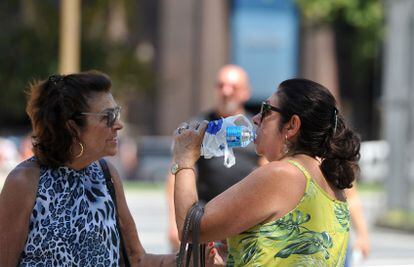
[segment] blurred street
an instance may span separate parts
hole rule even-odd
[[[385,206],[385,197],[380,193],[367,193],[361,195],[363,201],[365,213],[370,225],[371,246],[372,248],[370,258],[364,261],[354,265],[356,266],[414,266],[414,233],[410,233],[375,227],[373,224],[376,217],[381,214],[381,208]],[[141,241],[147,252],[154,253],[169,253],[167,237],[167,210],[164,190],[150,190],[148,191],[127,191],[126,194],[128,203],[136,223]]]

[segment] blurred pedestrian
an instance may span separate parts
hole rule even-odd
[[[17,163],[18,161],[18,151],[16,146],[14,142],[7,138],[0,137],[0,181],[3,181],[6,177],[8,173],[12,170]]]
[[[200,201],[207,202],[209,201],[242,179],[257,167],[259,158],[255,153],[253,143],[246,148],[238,148],[234,149],[235,156],[237,161],[236,165],[230,168],[226,168],[223,164],[223,158],[213,158],[209,159],[199,158],[196,164],[197,174],[197,190]],[[217,81],[215,86],[216,104],[215,108],[205,113],[199,115],[194,119],[199,121],[206,120],[210,121],[238,114],[244,114],[250,119],[254,116],[245,110],[244,105],[250,97],[250,88],[248,76],[244,69],[235,65],[225,65],[219,71],[217,75]],[[169,237],[170,245],[173,251],[177,250],[179,245],[179,241],[175,217],[173,196],[174,182],[174,176],[170,173],[167,179],[167,197],[169,209]]]
[[[136,180],[139,166],[138,151],[138,146],[136,140],[128,135],[125,135],[125,131],[123,134],[118,137],[118,152],[116,156],[107,158],[107,160],[113,164],[117,169],[120,176],[125,181],[132,180]]]
[[[32,141],[31,134],[26,134],[21,140],[19,147],[20,160],[23,161],[28,159],[33,156],[32,145]]]
[[[169,255],[159,256],[147,254],[140,243],[134,222],[126,202],[121,181],[116,169],[112,165],[100,160],[103,156],[112,156],[117,153],[118,133],[124,126],[119,120],[121,109],[115,101],[110,91],[111,83],[107,76],[98,72],[85,72],[65,76],[53,75],[47,79],[31,86],[27,111],[32,123],[34,142],[34,157],[22,162],[8,175],[0,196],[0,266],[119,266],[129,261],[132,266],[172,266],[175,258]]]
[[[120,159],[122,166],[123,171],[126,180],[134,180],[137,178],[138,164],[138,146],[136,140],[130,137],[125,136],[121,139],[120,150]]]
[[[358,262],[368,257],[370,252],[370,244],[368,228],[366,220],[363,211],[362,203],[356,187],[356,183],[354,183],[353,187],[345,190],[349,207],[351,220],[352,224],[351,225],[356,237],[352,239],[348,247],[348,251],[347,253],[345,267],[352,266],[352,262]]]
[[[228,238],[228,250],[227,265],[232,266],[343,266],[349,238],[350,220],[344,189],[352,187],[358,165],[360,141],[356,134],[348,128],[337,108],[334,97],[326,88],[319,84],[306,79],[290,79],[281,83],[277,91],[262,104],[261,112],[252,119],[257,126],[256,150],[259,155],[265,156],[269,163],[255,170],[241,181],[207,203],[200,224],[200,242],[206,242]],[[200,155],[200,147],[207,124],[193,122],[184,129],[175,133],[173,155],[178,171],[175,176],[174,198],[177,224],[181,234],[188,209],[197,201],[195,165]]]

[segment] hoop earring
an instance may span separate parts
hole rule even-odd
[[[84,148],[82,143],[80,142],[78,142],[81,150],[79,154],[75,156],[74,156],[72,150],[72,145],[70,148],[70,152],[72,156],[73,156],[75,157],[73,158],[78,158],[82,156],[84,151]]]

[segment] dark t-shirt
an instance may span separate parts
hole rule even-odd
[[[202,157],[198,160],[196,164],[198,172],[197,187],[198,195],[200,200],[207,202],[241,180],[253,171],[257,167],[258,157],[255,152],[254,144],[250,143],[246,148],[237,148],[233,149],[236,160],[236,164],[229,168],[225,167],[223,163],[224,159],[223,157],[214,157],[210,159],[205,159]],[[210,120],[216,120],[220,118],[215,112],[210,112],[197,119],[212,121]],[[245,114],[250,120],[252,116],[249,114]]]

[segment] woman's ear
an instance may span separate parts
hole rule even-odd
[[[301,125],[301,120],[299,116],[295,114],[296,115],[293,115],[287,124],[286,123],[287,127],[286,137],[289,139],[294,138],[299,134]]]

